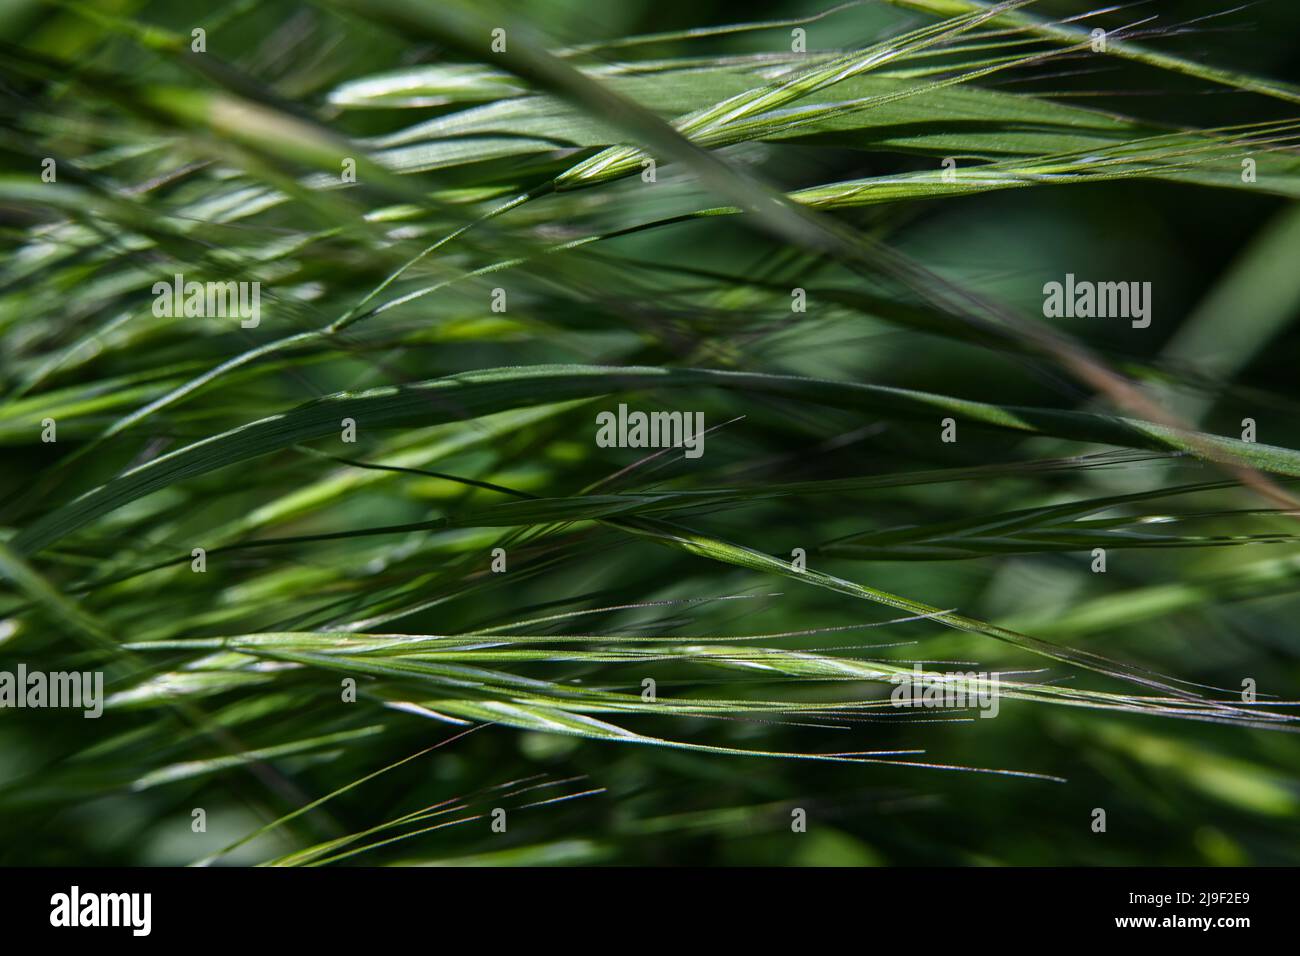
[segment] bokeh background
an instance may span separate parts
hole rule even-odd
[[[130,410],[247,347],[334,317],[435,236],[472,218],[473,200],[535,185],[575,161],[563,150],[462,161],[405,177],[440,201],[379,241],[347,216],[385,205],[369,193],[346,208],[294,200],[182,238],[236,254],[232,276],[261,274],[269,291],[263,328],[246,335],[151,322],[141,274],[178,271],[197,254],[173,233],[114,257],[41,251],[40,234],[68,218],[104,227],[103,243],[131,245],[127,226],[9,189],[0,203],[4,530],[7,536],[134,462],[325,394],[501,366],[562,362],[726,367],[902,386],[991,402],[1100,410],[1113,408],[1052,363],[919,330],[818,299],[817,288],[861,288],[862,276],[795,250],[735,217],[680,223],[446,287],[358,326],[342,347],[287,353],[198,393],[98,447],[70,469],[58,463]],[[604,788],[580,799],[513,811],[504,836],[480,821],[431,831],[350,859],[356,863],[1292,865],[1300,861],[1300,746],[1291,732],[1004,700],[998,719],[919,723],[877,718],[833,731],[801,719],[634,717],[638,732],[720,746],[795,752],[922,749],[930,762],[1058,775],[1066,784],[970,772],[710,754],[489,726],[362,784],[221,859],[254,863],[437,804],[520,781],[562,781],[535,799]],[[1041,284],[1065,275],[1153,282],[1157,320],[1144,331],[1117,320],[1062,320],[1058,325],[1209,432],[1235,436],[1248,415],[1265,443],[1300,448],[1296,392],[1299,219],[1291,200],[1269,192],[1140,179],[894,203],[835,214],[946,278],[1041,321]],[[1096,469],[732,503],[685,518],[691,527],[780,557],[806,546],[812,564],[836,575],[1205,686],[1297,698],[1300,553],[1292,543],[1111,551],[1106,575],[1090,574],[1088,547],[980,554],[965,560],[856,560],[816,555],[816,545],[850,534],[1223,477],[1189,461],[1155,459]],[[424,532],[237,553],[201,578],[175,566],[76,598],[120,642],[326,627],[382,615],[386,632],[446,635],[587,608],[681,601],[544,622],[538,633],[710,635],[798,632],[878,623],[895,614],[864,601],[674,551],[591,522],[517,546],[507,575],[484,573],[503,528]],[[330,94],[355,79],[464,57],[355,10],[288,2],[48,4],[0,0],[0,162],[10,187],[53,150],[81,164],[77,178],[112,189],[204,162],[149,193],[172,216],[226,184],[282,186],[306,165],[194,120],[192,127],[85,93],[95,75],[129,78],[132,92],[221,87],[140,32],[150,26],[182,36],[206,22],[209,48],[258,95],[353,138],[381,137],[477,104],[348,109]],[[214,662],[215,673],[246,675],[193,695],[269,772],[209,764],[223,749],[173,713],[127,705],[94,722],[52,712],[0,712],[0,863],[182,865],[457,731],[453,726],[363,700],[340,707],[335,674]],[[699,409],[713,425],[701,463],[666,461],[615,486],[741,487],[982,465],[1101,451],[1098,446],[972,429],[955,446],[936,443],[937,425],[703,389],[631,398],[633,406]],[[58,588],[167,558],[348,467],[298,448],[185,481],[97,522],[34,563]],[[638,460],[637,451],[595,449],[590,416],[613,401],[494,423],[363,433],[355,449],[316,442],[311,451],[365,459],[447,443],[420,467],[546,496],[575,494]],[[1206,128],[1294,117],[1294,105],[1128,62],[1074,57],[1008,72],[982,84],[1174,127]],[[720,202],[669,164],[653,196],[634,179],[529,204],[406,275],[409,289],[553,242]],[[1226,2],[1136,4],[1099,21],[1188,25],[1145,42],[1191,60],[1300,84],[1300,6],[1266,1],[1225,14]],[[808,17],[829,5],[547,1],[507,9],[561,47],[754,20]],[[919,622],[790,637],[780,645],[1019,672],[1082,687],[1119,685],[974,634]],[[301,535],[423,521],[500,501],[495,493],[427,475],[389,474],[303,506],[258,534]],[[762,679],[669,659],[626,666],[573,659],[517,667],[519,673],[637,691],[648,675],[661,693],[811,700],[883,694],[888,688]],[[783,188],[935,168],[935,152],[876,145],[870,133],[735,145],[726,158]],[[56,616],[14,589],[4,597],[0,665],[99,661]],[[1241,488],[1142,506],[1211,515],[1175,534],[1289,533],[1289,519]],[[863,3],[807,24],[809,50],[853,49],[932,19],[882,3]],[[788,28],[602,49],[592,60],[763,55],[788,45]],[[60,443],[42,446],[33,424],[63,391],[95,387],[61,417]],[[782,289],[809,287],[810,313],[791,320]],[[153,656],[160,675],[184,671],[184,656]],[[491,313],[487,291],[507,287],[511,311]],[[1084,5],[1043,2],[1033,12],[1065,17]],[[293,239],[321,227],[338,234],[295,249]],[[808,810],[808,833],[790,833],[794,807]],[[207,833],[191,832],[192,808],[206,808]],[[1089,827],[1096,807],[1108,811],[1104,835]],[[123,663],[118,691],[142,679]]]

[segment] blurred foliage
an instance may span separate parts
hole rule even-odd
[[[0,669],[105,670],[111,701],[100,720],[56,710],[0,711],[0,863],[9,864],[355,863],[360,864],[1300,864],[1300,754],[1290,709],[1300,682],[1294,480],[1300,470],[1296,385],[1300,160],[1295,147],[1300,9],[1289,3],[1160,2],[1095,11],[1066,1],[986,7],[960,0],[771,5],[659,2],[103,2],[0,1],[0,577]],[[891,678],[920,660],[931,671],[1000,671],[1008,689],[997,717],[890,708]],[[636,409],[702,411],[709,429],[702,458],[596,447],[594,416],[623,402]],[[1041,318],[1043,284],[1064,277],[1152,282],[1155,321]],[[152,285],[173,277],[261,282],[261,321],[154,315]],[[1089,49],[1091,27],[1112,30],[1106,55]],[[1259,442],[1236,441],[1248,416]]]

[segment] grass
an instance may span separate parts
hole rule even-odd
[[[1295,199],[1300,193],[1296,86],[1286,76],[1289,10],[1204,3],[1092,10],[1074,3],[918,0],[789,7],[760,22],[704,6],[376,2],[86,5],[19,1],[1,27],[0,212],[0,439],[5,452],[0,534],[0,669],[103,670],[110,697],[102,719],[51,709],[0,713],[0,862],[50,864],[1084,863],[1296,864],[1297,504]],[[1043,318],[1042,287],[1065,276],[1152,283],[1154,321]],[[617,407],[704,413],[706,454],[598,447],[594,417]],[[153,287],[184,278],[261,283],[261,319],[158,315]],[[918,665],[930,674],[997,672],[1001,709],[897,709],[890,694]],[[808,811],[808,833],[790,832],[793,809]]]

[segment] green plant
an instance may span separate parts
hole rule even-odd
[[[106,672],[111,695],[102,720],[39,711],[0,717],[0,820],[8,862],[567,862],[644,860],[1147,862],[1141,831],[1171,833],[1163,862],[1295,862],[1294,618],[1299,456],[1291,373],[1266,363],[1295,353],[1297,149],[1297,88],[1164,50],[1177,33],[1125,9],[1068,17],[1031,3],[913,0],[818,10],[780,20],[562,44],[539,33],[544,17],[475,3],[370,2],[231,4],[214,13],[159,4],[19,6],[0,56],[9,90],[1,144],[6,257],[0,277],[0,439],[6,444],[1,664]],[[1247,220],[1259,238],[1201,286],[1164,260],[1097,251],[1096,237],[1142,230],[1190,197]],[[1035,311],[1060,262],[1154,279],[1160,311],[1155,327],[1053,322]],[[1050,85],[1056,71],[1099,60],[1136,82],[1231,91],[1234,116],[1084,107]],[[890,692],[920,659],[929,670],[998,672],[1005,710],[996,721],[898,710]],[[709,453],[598,449],[593,418],[621,402],[652,410],[703,410]],[[154,304],[173,278],[260,284],[260,318],[161,315]],[[981,235],[1002,214],[1027,224],[993,269],[982,269]],[[1104,844],[1087,828],[1091,807],[1112,805],[1132,822]],[[791,849],[788,808],[812,805],[828,825]],[[210,807],[221,825],[189,842],[194,808]],[[790,50],[792,30],[851,41]],[[516,820],[503,843],[487,824],[498,806]],[[936,792],[952,802],[936,812],[908,804]],[[1259,440],[1238,438],[1242,416],[1261,422]],[[861,807],[899,827],[882,834]]]

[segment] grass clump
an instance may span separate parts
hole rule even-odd
[[[1209,2],[1157,10],[943,0],[791,7],[769,21],[736,23],[721,4],[694,5],[688,20],[649,4],[336,3],[17,5],[3,28],[4,115],[0,125],[0,435],[6,458],[0,526],[0,670],[103,671],[109,695],[101,720],[44,708],[0,714],[0,829],[5,863],[1104,863],[1296,863],[1297,504],[1295,199],[1300,193],[1289,9],[1260,9],[1250,44],[1231,31],[1246,15]],[[1042,288],[1066,276],[1151,283],[1154,322],[1044,318]],[[708,451],[599,445],[595,421],[617,407],[704,416]],[[998,675],[998,720],[973,707],[898,708],[894,690],[917,672]],[[154,300],[173,280],[258,285],[259,315],[166,314]],[[824,836],[791,845],[790,808],[805,808]],[[1104,841],[1088,826],[1098,805],[1116,822]]]

